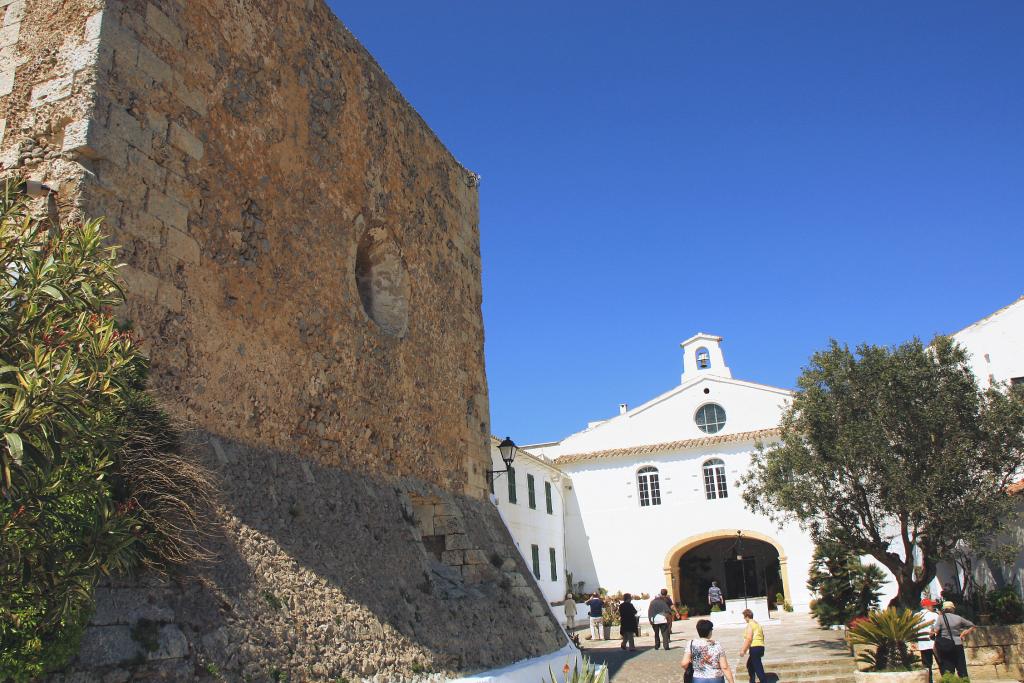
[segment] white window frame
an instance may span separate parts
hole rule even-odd
[[[640,507],[647,507],[661,505],[662,501],[659,471],[656,467],[650,466],[645,466],[636,471],[636,475],[638,495],[638,500]]]
[[[711,500],[728,498],[728,487],[724,460],[720,458],[712,458],[704,462],[702,466],[702,470],[706,499]]]

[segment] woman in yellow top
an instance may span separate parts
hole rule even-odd
[[[743,616],[747,624],[744,636],[744,643],[740,653],[740,657],[749,652],[749,655],[746,666],[749,676],[749,683],[755,683],[755,675],[759,683],[767,683],[768,679],[763,667],[762,660],[765,650],[765,640],[762,626],[753,619],[753,612],[749,609],[743,610]]]

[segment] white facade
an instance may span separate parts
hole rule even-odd
[[[497,475],[493,482],[492,494],[498,508],[527,565],[531,570],[547,602],[560,602],[566,595],[564,528],[564,493],[562,488],[565,477],[549,459],[520,449],[514,460],[511,473]],[[492,469],[497,471],[506,469],[497,447],[497,440],[492,438],[491,451]],[[560,623],[565,624],[564,608],[555,607],[551,610]],[[533,488],[532,499],[530,493],[531,484]]]
[[[1024,383],[1024,296],[1015,302],[951,335],[953,339],[966,349],[970,355],[969,363],[981,387],[987,387],[993,382]]]
[[[794,525],[782,529],[745,509],[739,480],[746,471],[756,442],[776,439],[778,422],[792,395],[788,390],[733,379],[722,352],[721,338],[700,333],[682,343],[684,358],[682,384],[634,409],[623,408],[618,416],[590,424],[588,428],[559,442],[529,446],[532,452],[549,456],[568,477],[565,521],[567,568],[589,590],[601,587],[613,591],[654,593],[667,586],[677,600],[698,601],[691,609],[704,607],[706,586],[697,587],[680,562],[689,553],[709,566],[701,571],[703,581],[714,575],[722,586],[735,552],[737,531],[741,531],[746,565],[733,564],[733,594],[740,593],[739,581],[751,580],[742,593],[751,596],[783,592],[796,609],[806,610],[811,597],[804,585],[814,546],[807,535]],[[769,566],[776,554],[779,562],[778,576],[768,579]],[[707,463],[712,476],[709,493],[704,467]]]
[[[1013,303],[951,335],[970,355],[969,361],[981,387],[987,387],[994,382],[1015,385],[1024,385],[1024,296]],[[974,559],[974,577],[977,582],[990,588],[1001,588],[1008,585],[1015,586],[1019,592],[1024,593],[1024,524],[1021,516],[996,543],[1001,544],[1013,544],[1022,549],[1012,564],[1005,565],[978,558]],[[1018,500],[1017,513],[1024,516],[1024,480],[1011,488]],[[940,568],[940,577],[943,582],[953,579],[949,565]]]

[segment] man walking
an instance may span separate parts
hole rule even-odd
[[[586,603],[589,609],[589,621],[591,636],[591,640],[601,640],[601,631],[603,624],[603,610],[604,604],[597,592],[595,592],[590,600]]]
[[[564,600],[550,603],[551,606],[563,606],[565,617],[566,632],[571,636],[576,626],[576,616],[578,612],[576,604],[572,593],[567,593]]]
[[[710,609],[717,605],[722,610],[724,610],[725,606],[723,593],[717,584],[717,581],[713,581],[708,591],[708,599],[709,609]]]
[[[663,641],[665,650],[669,650],[669,644],[671,632],[671,609],[664,596],[659,595],[649,603],[648,614],[649,621],[654,632],[655,642],[655,649],[659,649]]]

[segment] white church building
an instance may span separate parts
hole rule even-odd
[[[807,535],[794,525],[782,529],[744,507],[740,479],[758,442],[769,443],[777,437],[777,424],[792,395],[788,390],[734,378],[723,353],[720,337],[700,333],[682,343],[683,371],[679,385],[633,409],[623,405],[616,417],[589,424],[586,429],[557,442],[524,446],[525,450],[552,463],[563,473],[565,563],[575,582],[582,582],[586,591],[602,587],[611,592],[655,593],[664,587],[695,613],[706,611],[707,590],[714,579],[729,599],[763,597],[773,604],[780,593],[798,610],[806,610],[811,597],[804,585],[814,546]],[[510,507],[498,494],[498,508]]]
[[[679,384],[637,407],[621,405],[617,416],[588,424],[587,428],[558,441],[523,446],[507,479],[498,479],[492,496],[549,602],[560,600],[566,590],[566,571],[586,592],[602,587],[611,592],[651,593],[668,587],[674,600],[697,614],[707,612],[707,590],[714,579],[731,602],[746,597],[754,608],[775,605],[778,593],[797,611],[807,611],[813,597],[805,586],[815,546],[796,523],[780,527],[747,509],[742,501],[742,478],[759,443],[768,445],[778,438],[778,423],[793,395],[790,390],[734,378],[717,335],[698,334],[681,343],[683,372]],[[991,382],[1024,383],[1024,298],[951,335],[969,351],[972,366],[982,388]],[[1024,554],[1012,567],[980,567],[991,588],[1008,583],[1024,586]],[[505,468],[494,446],[491,457],[496,470]],[[1024,532],[1014,528],[1015,539],[1024,543]]]

